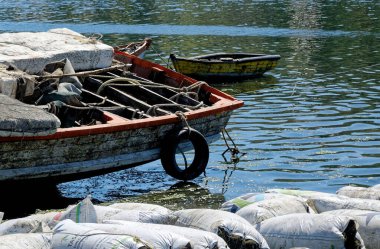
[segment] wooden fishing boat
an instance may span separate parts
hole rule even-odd
[[[206,55],[198,56],[187,58],[178,57],[173,54],[170,55],[170,58],[176,71],[199,80],[203,80],[207,82],[223,82],[244,80],[255,77],[261,76],[266,72],[276,67],[278,62],[281,57],[277,55],[254,54],[250,53],[218,53]]]
[[[203,173],[208,161],[208,143],[219,139],[221,130],[226,126],[233,110],[243,106],[242,102],[208,85],[157,64],[141,59],[136,56],[115,50],[113,57],[113,65],[107,68],[57,75],[52,74],[34,76],[39,89],[55,78],[69,77],[77,77],[82,85],[79,105],[68,104],[61,101],[41,101],[42,96],[37,101],[23,98],[23,103],[19,101],[2,103],[0,97],[0,109],[8,110],[10,123],[6,118],[4,124],[11,125],[8,131],[0,130],[0,182],[10,182],[26,180],[36,180],[63,181],[96,175],[132,167],[160,159],[165,170],[170,175],[181,180],[191,180]],[[56,115],[59,119],[61,126],[51,130],[52,121],[47,128],[37,122],[43,115],[38,114],[37,110]],[[177,162],[176,153],[179,147],[184,151],[194,148],[194,160],[183,167]],[[20,129],[18,125],[36,128],[35,133]],[[22,114],[22,110],[27,113],[28,120],[24,117],[16,116]],[[7,72],[15,71],[13,67],[9,67]],[[39,106],[28,104],[38,102]],[[70,98],[75,94],[70,93]],[[73,60],[78,59],[74,55]]]

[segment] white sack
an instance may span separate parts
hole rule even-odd
[[[97,218],[97,222],[100,223],[104,220],[108,220],[114,215],[123,211],[122,209],[115,208],[108,206],[106,206],[94,205],[95,210]]]
[[[0,248],[3,249],[50,249],[51,247],[51,234],[10,234],[8,235],[0,236]]]
[[[113,48],[98,41],[86,37],[76,32],[66,29],[54,29],[46,32],[32,32],[4,33],[0,34],[0,63],[11,63],[21,70],[33,74],[35,74],[43,70],[46,64],[68,58],[72,64],[75,71],[86,70],[108,67],[112,64],[113,54]]]
[[[178,217],[172,214],[163,214],[158,212],[152,211],[129,210],[122,210],[122,211],[108,217],[109,220],[119,220],[130,221],[147,223],[162,224],[175,224],[177,218]]]
[[[41,213],[30,215],[24,218],[32,219],[44,224],[48,225],[52,229],[56,222],[54,221],[59,220],[62,214],[61,212],[52,211],[54,212]]]
[[[149,211],[160,212],[158,213],[167,214],[171,213],[173,212],[169,209],[159,205],[154,204],[142,203],[115,203],[109,206],[110,207],[126,210],[132,210]]]
[[[336,196],[336,194],[327,193],[323,192],[306,190],[302,190],[284,189],[269,189],[264,192],[269,193],[275,193],[288,195],[292,196],[296,196],[308,199],[309,198],[327,196]]]
[[[338,196],[339,195],[345,196],[353,198],[372,199],[375,200],[380,200],[380,191],[379,189],[370,187],[371,188],[359,187],[350,186],[346,186],[341,188],[337,191]]]
[[[29,218],[16,218],[18,219],[14,219],[8,220],[0,224],[0,235],[14,234],[19,233],[29,233],[44,232],[48,232],[50,231],[49,227],[45,224],[37,220]]]
[[[256,202],[265,200],[281,198],[297,198],[292,196],[276,193],[247,193],[247,194],[240,196],[225,202],[222,204],[220,209],[225,211],[229,211],[230,212],[235,213],[240,209],[246,206]]]
[[[258,248],[269,248],[265,240],[247,220],[233,213],[220,210],[204,209],[188,209],[174,212],[178,219],[175,225],[194,228],[212,232],[223,238],[227,243],[230,248],[248,248],[254,246]]]
[[[4,213],[2,212],[0,212],[0,223],[1,223],[4,216]]]
[[[116,220],[111,220],[109,221],[104,221],[108,224],[116,224],[125,226],[130,227],[134,227],[138,226],[143,228],[146,227],[152,231],[154,230],[161,231],[165,231],[177,234],[186,238],[190,240],[191,247],[197,249],[207,249],[205,248],[214,249],[224,249],[228,248],[228,247],[225,241],[217,235],[213,233],[201,230],[184,227],[170,225],[154,224],[138,223],[126,221]]]
[[[111,234],[104,231],[98,230],[85,226],[81,224],[77,224],[70,220],[64,220],[59,223],[54,229],[52,241],[52,248],[57,249],[126,249],[143,249],[150,248],[146,243],[135,237],[128,235],[120,235],[113,233]]]
[[[190,240],[176,233],[164,230],[165,229],[156,229],[150,224],[133,222],[129,222],[128,225],[112,224],[102,224],[86,223],[80,224],[88,228],[105,231],[106,232],[116,234],[124,234],[137,237],[148,243],[151,247],[156,248],[164,249],[175,248],[180,248],[182,249],[187,248],[191,248]]]
[[[77,223],[96,223],[97,221],[97,217],[95,208],[91,201],[91,197],[87,196],[86,198],[81,201],[76,205],[70,206],[63,212],[55,216],[54,220],[57,222],[57,221],[61,221],[67,219],[69,219]]]
[[[376,189],[380,189],[380,184],[378,184],[373,186],[370,188]]]
[[[356,220],[359,225],[358,231],[362,238],[367,249],[380,249],[380,212],[361,210],[345,209],[336,210],[329,211],[322,214],[329,214],[338,216],[340,215],[349,216]]]
[[[323,214],[288,214],[290,215],[279,216],[263,221],[255,226],[258,231],[265,237],[271,249],[287,249],[293,247],[303,247],[327,249],[333,248],[338,249],[350,248],[361,249],[365,249],[364,244],[357,230],[357,223],[352,218],[345,216],[339,216]]]
[[[315,213],[305,202],[297,199],[291,198],[281,198],[277,199],[269,199],[257,202],[250,205],[244,207],[235,213],[248,221],[253,225],[260,222],[273,217],[289,214],[296,213]]]
[[[315,210],[320,213],[333,210],[342,209],[352,209],[367,210],[376,211],[380,212],[380,200],[374,200],[355,198],[351,198],[337,195],[337,196],[318,197],[314,197],[307,200],[307,203]]]

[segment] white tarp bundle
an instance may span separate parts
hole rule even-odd
[[[52,235],[50,234],[31,233],[27,234],[12,234],[1,236],[0,237],[0,248],[3,249],[51,249],[51,239]]]
[[[26,217],[24,218],[35,220],[41,223],[41,224],[45,224],[51,228],[53,228],[56,222],[53,221],[56,220],[62,215],[62,212],[52,211],[53,212],[41,213],[33,214]]]
[[[61,29],[53,29],[46,32],[34,32],[4,33],[0,34],[0,63],[15,65],[19,69],[27,72],[31,74],[35,74],[43,70],[46,64],[68,58],[71,62],[75,71],[96,69],[101,68],[108,67],[112,64],[113,54],[113,48],[98,41],[84,36],[69,29],[63,28]]]
[[[246,206],[260,201],[272,199],[283,198],[297,198],[292,196],[278,193],[249,193],[242,195],[228,201],[227,201],[222,204],[220,209],[225,211],[229,211],[230,212],[235,213],[240,209]]]
[[[145,228],[154,234],[154,230],[159,231],[165,231],[177,234],[186,238],[190,240],[191,247],[197,249],[224,249],[228,248],[228,247],[225,241],[217,235],[213,233],[201,230],[184,227],[180,227],[171,225],[153,224],[139,223],[126,221],[116,220],[110,220],[105,223],[110,224],[109,229],[112,229],[112,224],[120,225],[128,227],[138,227]]]
[[[260,222],[273,217],[289,214],[296,213],[315,213],[306,203],[306,201],[299,198],[298,199],[291,196],[288,198],[284,198],[268,199],[251,204],[240,209],[236,214],[244,218],[248,221],[253,225]]]
[[[370,187],[368,188],[362,187],[347,186],[340,188],[337,192],[338,195],[346,196],[348,197],[355,198],[372,199],[376,200],[380,200],[380,191],[379,189],[375,187]]]
[[[212,232],[223,238],[227,243],[230,248],[269,248],[265,240],[247,220],[233,213],[220,210],[204,209],[188,209],[174,212],[178,219],[175,225],[194,228]]]
[[[264,192],[269,193],[276,193],[288,195],[301,197],[304,198],[308,198],[326,196],[337,196],[334,194],[316,191],[307,190],[303,190],[285,189],[269,189]]]
[[[46,223],[41,222],[38,220],[31,218],[26,217],[24,218],[20,218],[8,220],[0,224],[0,235],[14,234],[21,233],[29,233],[46,232],[50,232],[50,229]]]
[[[147,243],[133,236],[124,234],[106,233],[108,232],[87,227],[81,224],[77,224],[70,220],[64,220],[57,224],[54,230],[52,241],[52,248],[57,249],[103,249],[146,249],[150,248]]]
[[[169,214],[173,213],[171,210],[162,206],[154,204],[142,203],[115,203],[109,206],[110,207],[126,210],[131,210],[148,211],[152,211],[157,212],[163,214]]]
[[[92,202],[91,203],[91,198],[92,197],[88,196],[86,198],[81,201],[76,205],[69,206],[64,212],[60,212],[54,216],[52,221],[50,222],[49,226],[51,227],[55,225],[60,221],[64,220],[69,219],[77,223],[97,223],[97,217],[95,208]]]
[[[375,200],[356,198],[351,198],[343,196],[335,195],[337,196],[325,196],[309,198],[307,202],[313,209],[320,213],[333,210],[342,209],[354,209],[365,210],[376,211],[380,212],[380,200]]]
[[[123,211],[108,217],[108,219],[113,220],[119,220],[130,221],[146,223],[163,224],[175,224],[176,220],[179,218],[172,214],[163,214],[158,212],[152,211],[129,210],[128,210],[121,210]]]
[[[115,208],[111,206],[104,206],[94,205],[96,212],[98,223],[101,223],[105,220],[121,220],[139,222],[149,223],[164,224],[174,224],[177,218],[172,212],[165,209],[155,209],[163,212],[154,211],[150,211],[130,209],[123,209]],[[141,206],[152,207],[151,204],[145,204]],[[121,207],[122,205],[118,205]]]
[[[362,238],[367,249],[380,249],[380,212],[361,210],[345,209],[336,210],[329,211],[322,214],[329,214],[337,216],[343,215],[345,216],[349,216],[356,220],[359,225],[358,231]]]
[[[380,184],[377,184],[373,186],[370,188],[376,189],[380,189]]]
[[[142,240],[147,242],[151,247],[156,248],[164,249],[175,248],[182,249],[191,248],[191,243],[189,239],[174,232],[162,228],[158,229],[152,224],[141,223],[133,222],[125,222],[126,226],[121,224],[122,221],[119,221],[119,224],[105,224],[83,223],[82,225],[88,228],[104,231],[108,233],[117,234],[124,234],[136,237]]]
[[[343,248],[361,249],[365,248],[364,243],[357,231],[357,226],[356,221],[349,217],[324,214],[289,214],[268,219],[256,225],[256,229],[265,237],[271,249],[285,249],[293,247],[326,248],[345,249]]]
[[[123,211],[122,209],[115,208],[108,206],[93,205],[96,213],[97,221],[98,223],[102,223],[103,220],[109,220],[112,216],[117,214]]]

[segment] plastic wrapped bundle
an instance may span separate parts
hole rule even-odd
[[[323,192],[307,190],[303,190],[287,189],[269,189],[264,192],[269,193],[275,193],[293,196],[301,197],[306,199],[315,197],[336,196],[336,194],[327,193]]]
[[[357,225],[356,221],[349,217],[324,214],[288,214],[290,215],[279,216],[263,221],[255,226],[259,232],[263,235],[268,242],[271,249],[287,249],[293,247],[324,248],[355,249],[365,249],[364,243],[361,237],[357,231]]]
[[[91,198],[92,197],[88,196],[76,205],[69,206],[66,210],[67,211],[57,213],[49,224],[50,227],[54,227],[57,223],[64,220],[69,219],[77,223],[84,223],[88,222],[93,223],[97,223],[98,220],[95,208],[92,202],[91,203]]]
[[[154,234],[154,230],[160,231],[164,231],[176,234],[190,240],[191,248],[204,249],[208,248],[211,249],[224,249],[228,248],[226,242],[221,238],[215,234],[210,232],[190,228],[174,226],[173,225],[153,224],[139,223],[126,221],[116,220],[105,221],[106,223],[111,225],[114,224],[129,227],[139,227],[143,228],[145,227]],[[109,229],[112,230],[112,226],[110,226]]]
[[[127,203],[115,203],[109,206],[110,207],[126,210],[131,210],[148,211],[152,211],[164,214],[168,214],[173,212],[169,209],[159,205],[146,203],[131,203],[125,202]]]
[[[337,196],[327,196],[308,198],[307,202],[313,209],[320,213],[333,210],[342,209],[354,209],[365,210],[376,211],[380,212],[380,200],[375,200],[355,198],[351,198],[343,196]]]
[[[163,214],[158,212],[152,211],[127,210],[122,210],[122,212],[120,212],[109,217],[110,220],[119,220],[130,221],[146,223],[163,224],[175,224],[177,217],[171,213],[167,214]]]
[[[50,234],[29,233],[31,234],[12,234],[8,235],[0,236],[0,248],[3,249],[50,249],[51,247],[51,234]]]
[[[322,214],[329,214],[337,216],[345,215],[343,216],[349,216],[356,220],[359,225],[358,231],[362,238],[367,249],[376,249],[380,248],[380,212],[361,210],[343,209],[339,209],[341,210],[337,210],[329,211]]]
[[[245,219],[235,214],[221,210],[203,209],[188,209],[174,212],[178,219],[175,225],[195,228],[215,233],[225,240],[230,248],[253,248],[257,249],[262,248],[269,248],[266,241],[261,234],[257,232],[255,228]]]
[[[0,235],[16,234],[21,233],[30,233],[45,232],[49,232],[51,231],[47,224],[36,219],[26,217],[24,218],[20,218],[8,220],[0,224]]]
[[[59,223],[54,229],[52,241],[52,248],[59,249],[83,249],[88,248],[111,249],[146,249],[150,248],[145,242],[136,237],[130,235],[116,234],[112,233],[108,233],[104,231],[91,228],[75,223],[70,220],[64,220]]]
[[[375,200],[380,200],[380,192],[378,188],[374,187],[365,188],[363,187],[346,186],[341,188],[337,191],[338,196],[339,195],[345,196],[353,198],[372,199]]]
[[[225,202],[222,204],[220,209],[225,211],[229,211],[230,212],[235,213],[240,209],[251,204],[261,201],[265,200],[281,198],[298,198],[291,196],[287,195],[278,193],[247,193],[247,194],[240,196]]]
[[[139,223],[135,222],[131,222],[125,223],[129,225],[121,225],[120,220],[119,224],[103,224],[85,223],[81,224],[87,228],[99,230],[114,234],[123,234],[136,237],[141,239],[145,241],[154,248],[179,248],[184,249],[186,248],[191,249],[191,243],[189,239],[174,232],[163,229],[158,229],[153,226],[154,224]]]
[[[304,200],[293,198],[290,195],[289,198],[268,199],[266,200],[260,201],[244,207],[237,212],[236,214],[244,218],[248,221],[253,225],[260,222],[273,217],[289,214],[296,213],[315,213],[305,202]]]

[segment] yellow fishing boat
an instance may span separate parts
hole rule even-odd
[[[176,71],[196,79],[210,82],[219,81],[217,82],[238,81],[261,76],[267,71],[277,67],[278,60],[282,57],[279,55],[270,55],[246,53],[215,53],[217,54],[212,54],[186,58],[177,57],[173,54],[170,55],[170,58]]]

